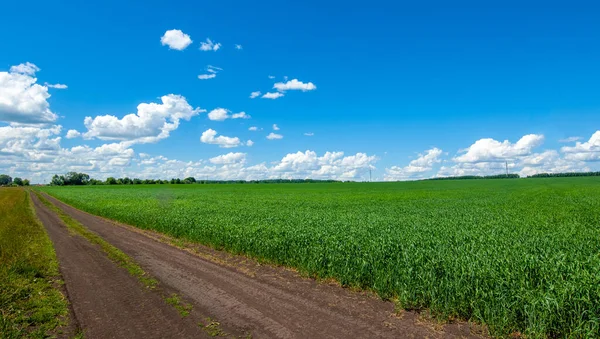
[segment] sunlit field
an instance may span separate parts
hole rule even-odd
[[[142,228],[149,229],[291,267],[320,278],[334,278],[344,285],[372,289],[382,297],[396,300],[404,309],[427,309],[440,319],[461,318],[487,324],[493,336],[519,332],[533,336],[600,337],[600,177],[535,179],[430,181],[395,183],[144,185],[65,187],[43,187],[42,190],[80,209]]]

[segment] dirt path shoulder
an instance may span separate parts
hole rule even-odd
[[[262,265],[242,257],[228,255],[199,245],[194,245],[194,251],[186,251],[156,239],[159,235],[110,221],[78,210],[53,198],[47,198],[73,218],[131,257],[164,286],[180,294],[193,304],[196,315],[214,318],[230,333],[249,333],[254,338],[442,338],[474,337],[468,324],[451,324],[441,329],[429,322],[423,322],[415,313],[405,312],[401,317],[395,316],[393,304],[364,293],[357,293],[332,284],[318,283],[311,279],[304,278],[287,269]]]
[[[176,338],[209,337],[192,322],[182,318],[174,308],[166,304],[159,294],[146,289],[137,279],[129,275],[127,271],[113,263],[101,249],[81,236],[71,234],[56,214],[48,209],[35,195],[31,195],[38,217],[46,228],[55,248],[61,273],[63,277],[67,294],[72,306],[75,320],[84,332],[86,338]]]

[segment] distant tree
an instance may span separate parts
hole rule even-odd
[[[108,177],[106,180],[106,184],[109,185],[114,185],[118,184],[117,180],[113,177]]]
[[[138,178],[134,178],[133,180],[133,184],[134,184],[138,185],[143,183],[143,181],[142,180]]]
[[[20,177],[16,177],[13,179],[13,183],[18,186],[23,186],[23,181]]]
[[[12,178],[9,176],[5,174],[1,174],[0,177],[0,185],[10,185],[12,182]]]
[[[68,172],[64,177],[64,185],[87,185],[90,179],[90,177],[88,174],[75,172]]]
[[[52,178],[50,185],[57,186],[63,186],[65,181],[63,176],[58,176],[60,175],[55,174]]]
[[[30,181],[27,179],[23,179],[23,185],[26,186],[30,186]]]
[[[170,180],[170,184],[175,184],[176,182],[175,178],[173,178]]]
[[[193,177],[188,177],[186,178],[182,181],[186,184],[196,183],[196,179]]]

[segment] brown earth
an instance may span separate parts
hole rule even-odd
[[[398,317],[392,303],[383,301],[368,293],[352,291],[332,283],[319,282],[301,276],[289,269],[264,265],[244,257],[231,255],[196,244],[185,244],[154,232],[145,231],[82,212],[47,195],[49,200],[73,218],[131,257],[147,272],[156,279],[165,291],[177,293],[194,306],[188,321],[216,325],[217,331],[205,331],[204,335],[227,334],[238,337],[249,336],[253,338],[463,338],[480,337],[475,334],[476,328],[464,323],[455,323],[443,326],[412,312],[403,312]],[[75,313],[88,338],[95,338],[87,326],[97,326],[99,338],[109,336],[135,338],[164,337],[198,337],[179,316],[165,309],[163,301],[153,297],[153,293],[144,291],[136,280],[110,262],[97,248],[76,237],[70,237],[54,216],[49,214],[42,204],[35,202],[42,221],[48,228],[57,250],[57,254]]]

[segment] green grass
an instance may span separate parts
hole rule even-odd
[[[35,218],[27,191],[19,188],[0,188],[0,333],[2,338],[43,338],[56,334],[62,325],[66,325],[68,312],[68,302],[55,287],[62,283],[59,279],[58,264],[52,244],[40,222]]]
[[[89,212],[133,225],[254,257],[274,263],[293,267],[318,278],[333,278],[347,286],[372,289],[384,298],[395,299],[403,309],[426,309],[439,319],[466,319],[487,325],[494,336],[522,333],[530,337],[600,337],[600,177],[573,178],[494,180],[433,181],[398,183],[355,183],[305,184],[122,186],[74,187],[46,187],[42,189],[67,203]]]
[[[179,312],[182,317],[186,317],[189,316],[191,309],[192,311],[193,306],[190,304],[183,302],[182,301],[178,294],[173,293],[170,297],[166,297],[164,298],[166,303],[172,306]]]

